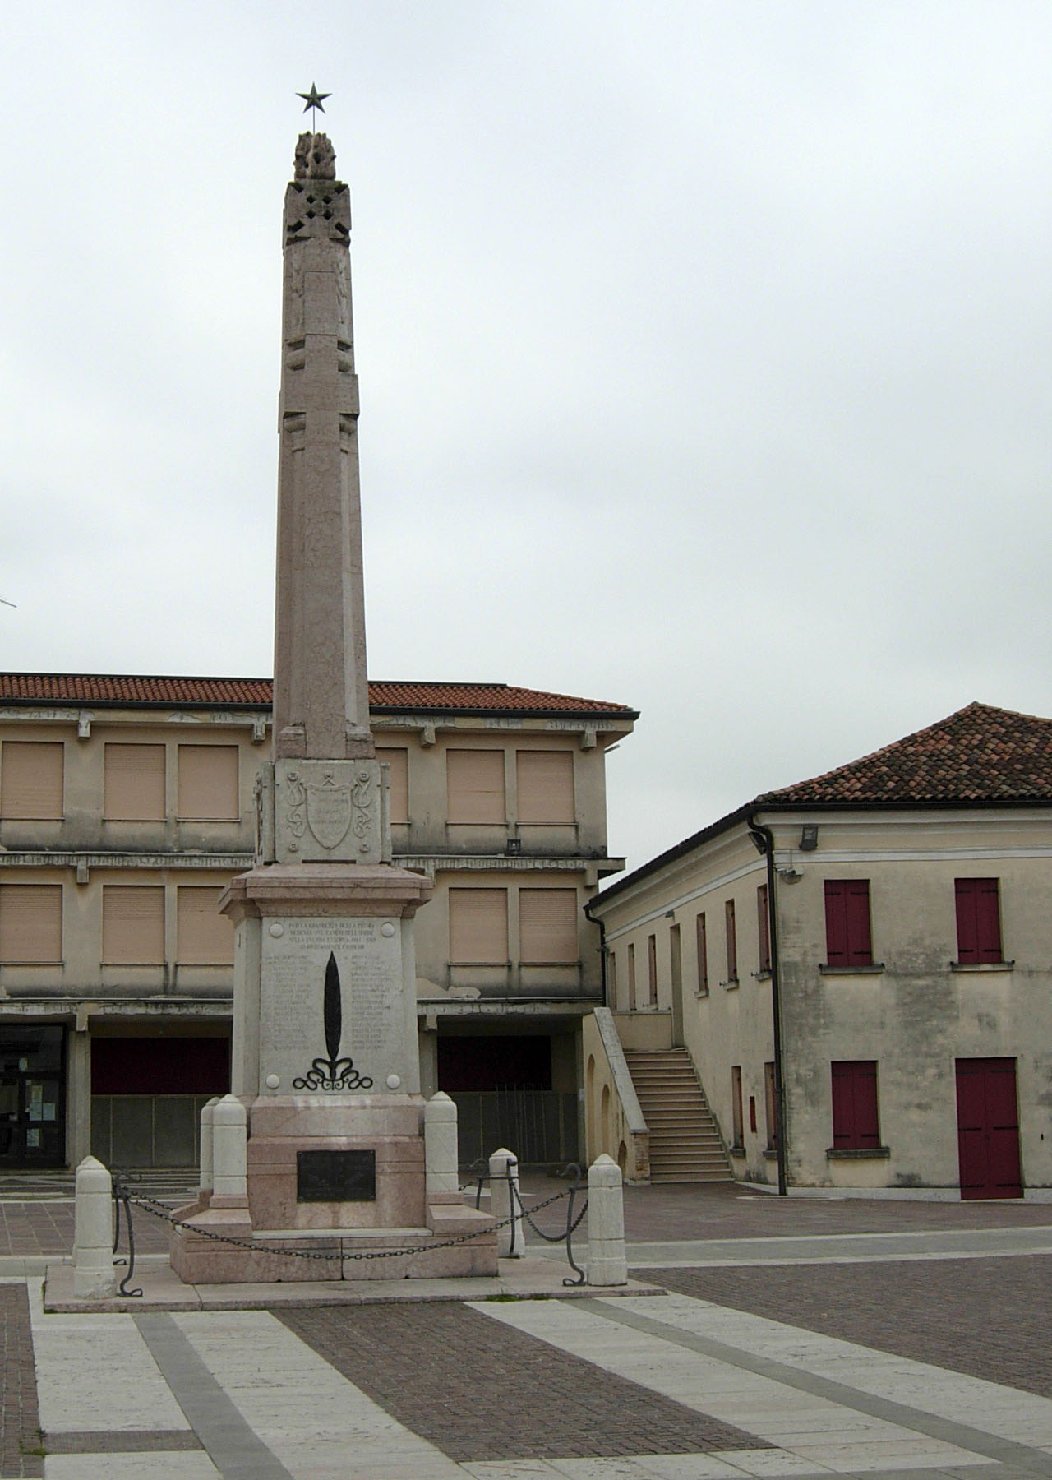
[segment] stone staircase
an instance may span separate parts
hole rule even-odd
[[[649,1132],[651,1183],[689,1183],[733,1180],[729,1162],[715,1121],[686,1049],[677,1048],[663,1051],[626,1050],[625,1057]]]

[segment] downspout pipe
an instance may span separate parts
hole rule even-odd
[[[780,966],[779,961],[776,896],[777,874],[774,861],[774,840],[771,830],[756,821],[755,814],[749,814],[746,819],[750,838],[757,850],[766,858],[772,994],[772,1017],[775,1093],[778,1120],[776,1154],[778,1196],[787,1196],[786,1141],[787,1122],[783,1067]]]
[[[604,921],[593,916],[590,907],[593,901],[586,900],[583,907],[585,916],[594,924],[598,925],[600,940],[600,965],[602,1005],[609,1007],[614,1006],[608,1000],[607,965],[606,933]]]

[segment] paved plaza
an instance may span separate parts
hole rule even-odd
[[[288,1298],[265,1309],[162,1310],[164,1223],[136,1213],[140,1304],[120,1313],[45,1313],[41,1272],[68,1255],[74,1226],[70,1187],[57,1180],[0,1188],[0,1318],[3,1389],[0,1477],[42,1476],[49,1480],[337,1480],[513,1480],[559,1476],[580,1480],[681,1480],[804,1475],[1052,1477],[1051,1206],[1045,1205],[771,1197],[734,1186],[626,1189],[626,1216],[633,1276],[660,1293],[611,1296],[579,1291],[573,1299],[448,1298],[431,1282],[365,1282],[375,1303],[334,1304],[319,1287],[277,1287]],[[548,1259],[553,1291],[566,1271],[561,1249],[532,1239],[531,1254]],[[534,1201],[549,1195],[556,1183],[529,1184]]]

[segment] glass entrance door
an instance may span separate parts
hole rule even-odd
[[[63,1051],[64,1028],[53,1025],[5,1026],[0,1032],[0,1167],[53,1167],[65,1164],[65,1133]]]

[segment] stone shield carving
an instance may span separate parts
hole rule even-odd
[[[320,781],[306,785],[306,817],[311,833],[321,846],[330,850],[335,849],[342,842],[350,827],[352,819],[352,800],[351,787],[338,783],[334,771],[322,771]]]

